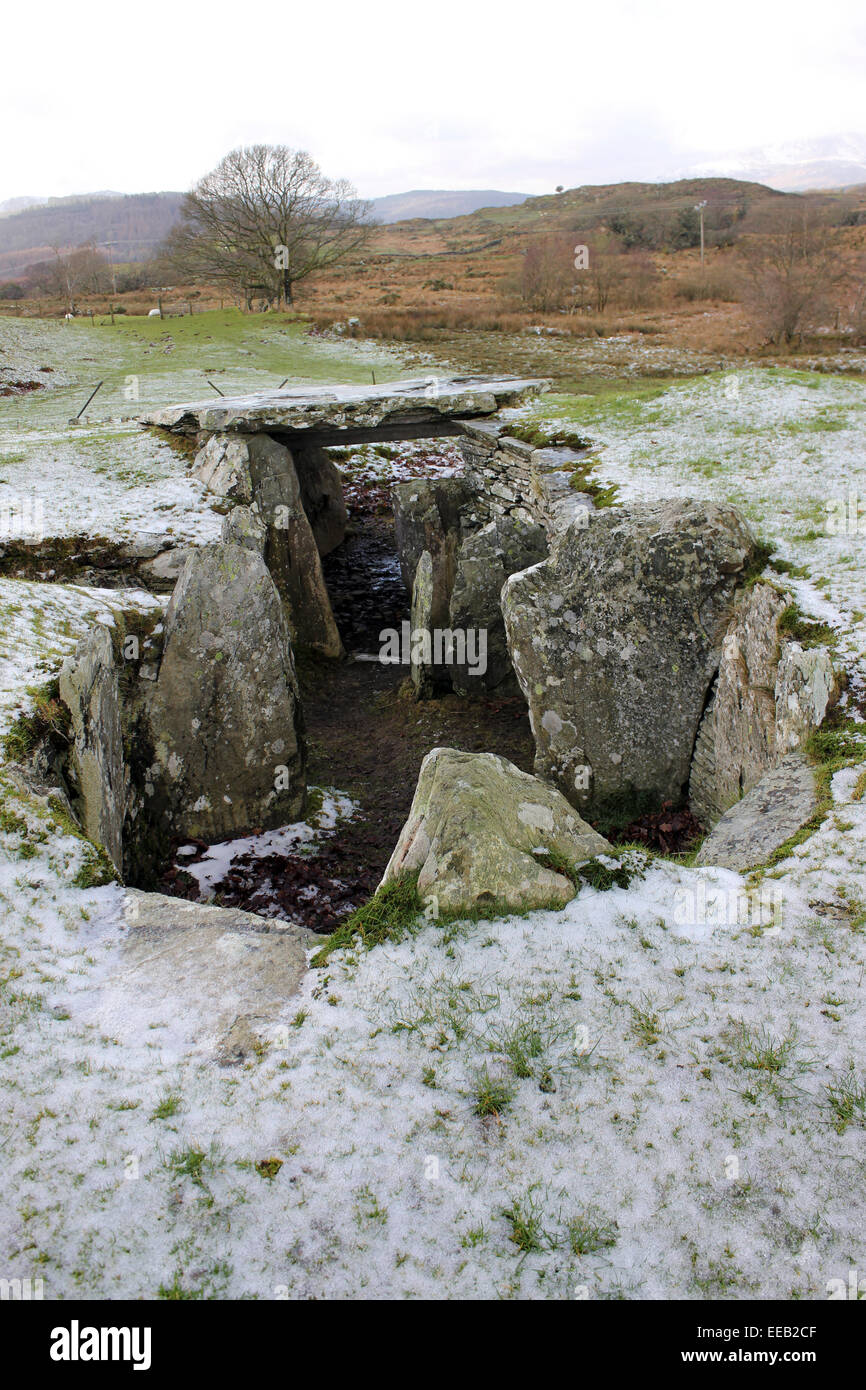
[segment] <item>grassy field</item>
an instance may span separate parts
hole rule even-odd
[[[77,413],[98,381],[104,382],[88,413],[93,420],[135,414],[162,404],[217,395],[207,382],[211,377],[224,394],[275,388],[288,377],[291,384],[330,381],[355,382],[392,379],[402,373],[400,357],[390,349],[311,336],[307,322],[289,315],[245,315],[231,308],[163,320],[148,317],[116,316],[114,325],[101,318],[58,322],[0,319],[0,366],[13,369],[18,361],[48,366],[62,386],[21,396],[0,398],[0,433],[63,424]]]

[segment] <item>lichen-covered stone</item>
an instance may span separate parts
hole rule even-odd
[[[223,542],[241,545],[264,557],[267,539],[267,530],[257,510],[244,506],[236,506],[225,516],[221,529],[221,538]]]
[[[649,801],[681,798],[687,785],[696,732],[719,660],[722,637],[738,584],[756,549],[746,521],[731,507],[676,500],[599,511],[591,515],[589,527],[571,524],[549,559],[507,579],[501,602],[512,662],[529,707],[536,748],[536,772],[552,780],[573,804],[604,814]]]
[[[712,825],[761,779],[766,771],[803,743],[823,719],[838,693],[838,681],[829,653],[823,648],[805,650],[780,632],[779,624],[791,598],[768,583],[757,583],[743,595],[726,630],[715,691],[699,729],[690,776],[689,796],[692,812],[705,824]]]
[[[384,875],[383,883],[417,872],[419,894],[434,897],[440,911],[470,911],[497,902],[509,911],[568,902],[576,892],[572,879],[545,864],[543,850],[553,851],[575,867],[601,853],[611,852],[611,845],[587,825],[555,788],[524,772],[503,758],[490,753],[472,754],[439,747],[424,757],[410,814]]]
[[[74,809],[87,836],[105,848],[116,868],[121,871],[123,862],[123,831],[129,787],[129,778],[124,759],[119,676],[110,632],[104,625],[97,625],[78,645],[62,666],[59,681],[59,695],[71,714],[72,737],[67,772],[74,794]]]
[[[696,857],[696,864],[721,866],[742,872],[765,863],[776,850],[799,831],[813,816],[817,808],[817,798],[813,771],[800,753],[791,753],[764,774],[746,795],[727,811],[703,843]]]
[[[193,464],[193,473],[209,491],[232,502],[247,504],[254,499],[249,467],[249,451],[247,442],[244,438],[225,434],[215,434],[210,437],[196,455]]]
[[[164,647],[158,675],[146,712],[154,756],[146,789],[173,833],[214,842],[257,828],[272,828],[299,819],[305,801],[305,752],[299,696],[290,638],[277,588],[258,553],[242,545],[217,543],[191,552],[166,613]]]
[[[449,604],[449,623],[451,630],[484,634],[486,665],[485,671],[476,673],[471,663],[455,664],[451,672],[452,687],[460,694],[471,696],[494,690],[504,693],[517,689],[509,655],[501,606],[501,591],[506,578],[545,558],[547,551],[546,533],[540,526],[526,525],[507,517],[496,519],[464,539],[456,555],[455,576]]]
[[[825,647],[805,648],[791,640],[784,645],[775,682],[776,752],[780,755],[802,746],[810,734],[819,727],[841,693],[842,679],[840,671],[836,669],[829,651]]]
[[[521,405],[551,385],[547,380],[463,375],[433,377],[426,376],[374,385],[335,384],[309,386],[180,404],[161,408],[140,417],[140,423],[189,434],[201,431],[243,434],[277,431],[280,435],[313,444],[333,444],[351,440],[352,436],[387,429],[389,438],[400,437],[396,432],[403,425],[409,433],[401,437],[436,436],[456,417],[490,416],[503,407]]]

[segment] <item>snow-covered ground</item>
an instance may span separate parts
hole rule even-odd
[[[197,1002],[182,993],[150,999],[125,973],[117,887],[78,894],[67,886],[76,843],[60,840],[21,863],[8,836],[0,869],[3,917],[4,1189],[0,1244],[9,1275],[43,1277],[47,1296],[154,1297],[166,1292],[215,1297],[825,1297],[827,1283],[866,1263],[863,1107],[843,1132],[839,1095],[863,1080],[865,951],[858,906],[866,892],[866,805],[850,801],[854,774],[836,778],[837,810],[776,882],[785,898],[777,920],[737,907],[737,875],[655,863],[631,889],[586,889],[563,911],[447,929],[432,924],[402,943],[335,957],[286,1003],[261,1055],[234,1069],[215,1065],[215,1040],[195,1043]],[[502,1086],[495,1116],[475,1113],[490,1084]],[[256,1166],[279,1160],[273,1178]]]
[[[401,356],[387,347],[363,341],[340,342],[302,332],[302,324],[286,328],[259,316],[229,318],[202,316],[137,327],[130,323],[113,330],[81,321],[69,324],[0,319],[0,545],[5,535],[30,535],[38,528],[47,537],[89,534],[127,542],[146,532],[172,536],[178,543],[217,538],[221,519],[212,509],[204,489],[188,475],[188,462],[171,445],[135,424],[135,417],[163,405],[216,396],[212,378],[224,394],[273,388],[286,376],[294,385],[332,379],[336,376],[367,380],[374,369],[380,381],[400,374]],[[6,379],[41,381],[46,388],[4,398],[1,390]],[[85,402],[101,381],[90,407]],[[80,424],[69,423],[84,409]],[[50,366],[50,375],[36,368]]]
[[[198,852],[196,845],[182,845],[177,849],[176,865],[197,881],[201,901],[212,901],[216,890],[225,880],[235,862],[248,856],[263,858],[273,855],[290,855],[314,848],[323,836],[335,830],[340,822],[352,816],[357,807],[355,802],[343,793],[330,789],[322,789],[321,805],[315,816],[277,829],[210,845],[205,853],[194,860],[190,857]]]
[[[520,415],[576,423],[592,441],[599,481],[619,483],[624,502],[664,497],[700,497],[734,504],[746,515],[761,538],[776,545],[778,558],[809,569],[809,578],[787,580],[804,612],[838,627],[840,656],[858,666],[866,648],[866,385],[860,380],[814,373],[754,369],[717,375],[675,385],[652,400],[623,403],[590,397],[545,397]]]
[[[148,990],[128,967],[121,887],[79,890],[71,886],[84,849],[4,779],[0,788],[0,1143],[3,1159],[0,1260],[5,1277],[42,1277],[46,1297],[223,1297],[826,1298],[828,1283],[866,1269],[866,985],[866,802],[854,768],[833,778],[834,806],[821,828],[759,884],[772,911],[756,911],[738,874],[651,861],[627,889],[582,890],[563,911],[445,927],[430,923],[397,944],[334,953],[285,1004],[256,1055],[231,1068],[217,1064],[217,1030],[183,986]],[[765,371],[718,378],[682,385],[634,408],[546,401],[541,413],[578,420],[598,444],[601,478],[621,481],[624,496],[697,495],[737,501],[784,556],[811,568],[798,587],[804,608],[824,604],[840,627],[840,650],[853,661],[864,650],[863,536],[826,534],[826,500],[860,484],[865,390],[860,382]],[[1,581],[0,711],[6,724],[26,685],[43,678],[79,633],[131,593]],[[226,958],[227,991],[240,967]]]

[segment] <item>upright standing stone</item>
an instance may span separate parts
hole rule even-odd
[[[699,727],[690,776],[689,796],[692,812],[706,825],[712,825],[786,755],[800,747],[812,731],[820,725],[838,693],[838,679],[826,648],[806,649],[786,637],[779,624],[791,598],[768,583],[756,583],[741,599],[726,630],[714,696]]]
[[[87,837],[104,847],[118,871],[123,869],[123,829],[126,812],[129,780],[124,758],[118,674],[110,631],[100,624],[79,643],[60,669],[59,695],[71,713],[72,737],[68,770],[74,793],[74,807]]]
[[[591,516],[588,528],[572,524],[548,560],[509,578],[503,590],[503,611],[513,665],[528,704],[536,746],[536,771],[555,782],[574,805],[590,807],[600,818],[626,816],[639,806],[682,797],[687,784],[696,732],[718,663],[723,633],[736,588],[756,546],[747,525],[734,509],[690,501],[670,501],[598,511]]]
[[[278,591],[260,555],[246,546],[222,542],[191,552],[166,613],[164,648],[157,681],[146,712],[154,756],[146,789],[174,834],[215,842],[261,828],[273,828],[299,819],[305,803],[305,751],[300,704],[288,629]]]
[[[509,655],[501,606],[501,594],[504,583],[510,576],[542,560],[547,554],[546,536],[541,526],[524,524],[509,517],[500,517],[464,539],[457,553],[455,578],[450,598],[449,619],[451,630],[462,634],[469,650],[468,633],[476,656],[482,642],[485,658],[483,671],[468,662],[454,665],[451,676],[453,688],[463,696],[481,695],[493,689],[503,694],[518,690]]]
[[[296,472],[299,480],[303,507],[312,529],[320,555],[326,556],[343,542],[347,534],[348,516],[344,495],[342,474],[322,447],[294,445],[292,449]]]
[[[288,449],[267,435],[253,435],[248,440],[250,477],[259,513],[266,527],[265,560],[286,607],[286,614],[296,646],[336,659],[343,654],[342,644],[333,614],[322,570],[319,549],[303,506],[300,485],[292,456]]]

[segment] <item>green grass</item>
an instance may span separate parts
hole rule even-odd
[[[636,423],[645,418],[645,407],[676,386],[686,384],[696,379],[687,377],[669,378],[662,377],[624,378],[587,378],[574,383],[574,392],[558,392],[545,395],[541,408],[545,414],[557,414],[579,426],[589,426],[606,421],[621,423]]]
[[[530,1191],[523,1199],[514,1198],[501,1214],[510,1225],[509,1240],[524,1254],[537,1253],[556,1245],[543,1227],[541,1205]]]
[[[805,648],[823,646],[834,647],[838,639],[835,629],[825,623],[806,618],[796,601],[788,605],[779,618],[778,631],[783,635],[797,642]]]
[[[151,1115],[151,1120],[164,1120],[172,1117],[181,1109],[181,1097],[176,1093],[169,1092],[162,1097],[153,1111]]]
[[[828,1083],[826,1088],[828,1103],[833,1115],[834,1128],[841,1135],[852,1123],[866,1128],[866,1087],[852,1071],[843,1075],[838,1082]]]
[[[265,1159],[255,1162],[255,1169],[259,1176],[269,1181],[274,1179],[283,1165],[283,1160],[275,1157]]]
[[[508,427],[507,435],[539,449],[557,447],[569,448],[575,451],[582,451],[590,447],[591,441],[574,431],[560,428],[546,423],[518,423]]]
[[[593,1209],[588,1209],[570,1220],[568,1224],[568,1236],[570,1248],[575,1255],[591,1254],[615,1246],[618,1236],[618,1229],[616,1221],[609,1221]]]
[[[607,891],[615,887],[628,888],[634,879],[642,879],[645,874],[645,863],[639,863],[632,856],[612,868],[596,858],[581,866],[578,871],[578,881],[592,887],[598,891]]]
[[[805,1064],[797,1058],[799,1039],[797,1028],[793,1024],[784,1035],[776,1035],[765,1025],[754,1027],[741,1022],[734,1027],[733,1040],[737,1063],[746,1069],[773,1074],[777,1074],[791,1069],[804,1070]]]
[[[31,688],[26,692],[33,699],[30,711],[18,716],[0,742],[4,756],[7,760],[15,762],[26,762],[43,742],[48,739],[63,746],[69,743],[71,720],[69,711],[59,698],[59,679],[55,677],[43,686]]]
[[[380,886],[370,900],[350,914],[312,958],[312,966],[323,966],[333,951],[353,944],[357,939],[364,948],[369,949],[387,940],[399,941],[407,931],[413,927],[424,906],[417,889],[417,875],[410,875]]]
[[[486,1065],[477,1076],[473,1090],[474,1100],[473,1113],[480,1117],[498,1117],[510,1103],[514,1096],[514,1086],[504,1078],[491,1077]]]

